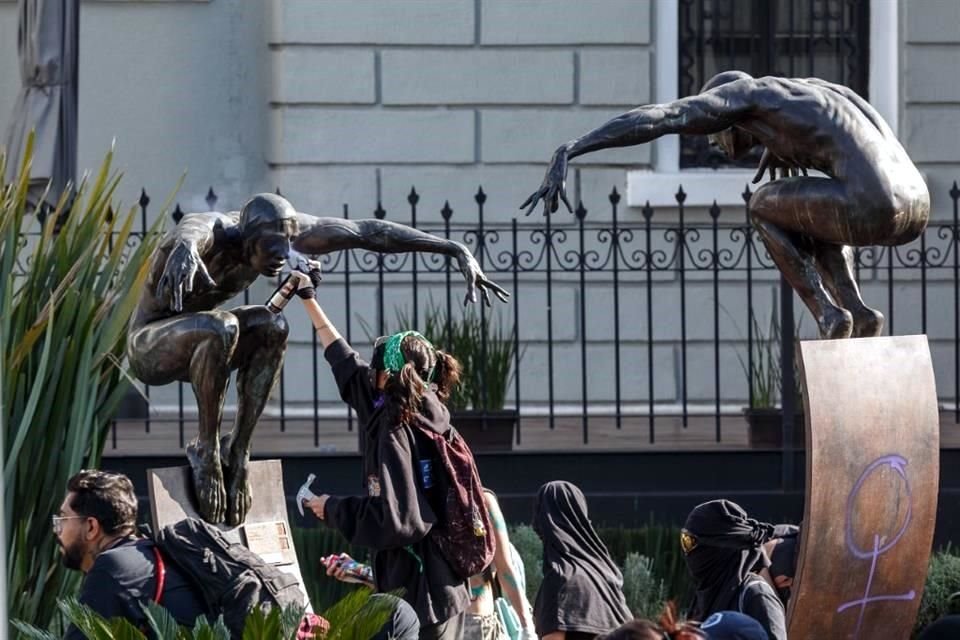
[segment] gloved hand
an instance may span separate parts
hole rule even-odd
[[[308,268],[307,274],[310,280],[310,285],[300,286],[295,293],[302,299],[312,299],[316,297],[316,290],[320,285],[322,278],[321,262],[313,260],[308,260],[306,264]]]

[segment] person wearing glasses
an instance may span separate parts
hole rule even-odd
[[[154,600],[166,608],[181,625],[193,626],[197,618],[208,613],[203,597],[172,563],[163,563],[152,541],[136,535],[136,522],[138,505],[132,482],[125,475],[97,470],[84,470],[69,478],[66,495],[57,515],[52,516],[53,532],[58,541],[63,565],[68,569],[82,571],[85,575],[78,600],[106,619],[117,617],[125,618],[138,627],[144,627],[146,620],[142,606]],[[71,624],[63,640],[82,640],[86,637]]]
[[[681,532],[681,548],[696,590],[695,601],[689,617],[698,620],[707,620],[714,612],[733,611],[748,615],[759,622],[770,640],[786,640],[785,608],[771,584],[752,570],[759,565],[769,564],[762,547],[768,541],[786,536],[789,525],[773,525],[750,518],[740,506],[728,500],[721,499],[700,504],[691,511]]]
[[[424,469],[425,459],[418,459],[417,451],[429,451],[433,443],[420,431],[426,428],[445,435],[452,431],[445,402],[459,380],[461,366],[452,356],[436,348],[417,332],[406,331],[378,340],[369,365],[344,340],[316,300],[320,277],[319,268],[310,271],[311,285],[297,289],[329,363],[342,399],[356,411],[360,422],[364,496],[338,497],[321,494],[303,502],[315,516],[343,534],[348,542],[372,549],[373,581],[378,592],[402,591],[402,597],[412,606],[420,622],[419,639],[461,640],[470,599],[466,580],[458,576],[433,537],[432,528],[442,517],[443,497],[432,481],[434,472]]]

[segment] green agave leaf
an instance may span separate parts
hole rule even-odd
[[[291,605],[281,610],[279,614],[280,632],[280,637],[285,638],[291,638],[295,637],[297,631],[306,609],[301,606]]]
[[[146,640],[146,636],[128,620],[124,618],[114,618],[110,620],[110,628],[113,640]]]
[[[90,640],[112,640],[113,636],[109,622],[99,615],[86,605],[79,603],[76,598],[65,598],[58,603],[60,609],[69,621],[74,625]]]
[[[11,625],[19,632],[20,636],[29,640],[59,640],[58,636],[54,634],[18,620],[11,621]]]
[[[47,339],[44,345],[34,384],[25,409],[21,417],[21,423],[17,429],[15,438],[9,450],[9,461],[4,462],[4,473],[5,483],[10,481],[11,477],[17,466],[13,463],[18,457],[21,448],[30,430],[24,426],[31,423],[37,405],[46,388],[43,383],[49,358],[52,341],[52,331],[53,323],[49,322],[47,326]]]
[[[266,613],[259,607],[254,607],[248,615],[244,623],[244,628],[242,636],[242,640],[270,640],[282,638],[279,610],[275,608]]]
[[[54,536],[50,535],[48,519],[62,497],[59,490],[74,471],[98,463],[115,407],[127,382],[123,364],[126,337],[125,326],[147,274],[144,264],[159,240],[159,234],[146,233],[137,247],[132,240],[136,210],[111,218],[119,175],[111,170],[109,154],[94,181],[81,180],[73,211],[57,234],[54,230],[57,218],[67,212],[64,198],[42,227],[26,210],[29,159],[12,183],[5,183],[0,171],[0,371],[0,409],[5,428],[2,432],[5,487],[3,510],[7,529],[7,568],[11,617],[47,629],[58,613],[57,597],[75,590],[78,577],[60,567]],[[26,244],[20,241],[28,230],[32,235]],[[57,402],[42,401],[55,396]]]
[[[194,627],[191,632],[191,638],[194,640],[230,640],[230,633],[224,622],[221,614],[212,625],[207,618],[202,616],[197,619]]]
[[[154,602],[150,602],[143,607],[148,626],[158,640],[176,640],[182,636],[180,628],[173,616],[163,607]]]

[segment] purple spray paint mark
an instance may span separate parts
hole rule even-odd
[[[911,601],[917,596],[913,590],[903,594],[874,596],[870,594],[879,556],[893,548],[907,531],[912,517],[912,499],[910,486],[905,469],[907,462],[902,456],[894,454],[880,457],[868,465],[855,484],[848,497],[846,515],[846,545],[851,554],[860,559],[870,559],[871,565],[863,596],[859,599],[843,603],[837,608],[837,614],[856,606],[860,609],[856,628],[853,637],[858,638],[862,625],[867,604],[885,601]],[[866,479],[874,472],[883,467],[889,467],[902,478],[905,487],[907,499],[907,512],[901,527],[889,541],[881,545],[881,537],[874,533],[872,549],[868,551],[858,547],[854,538],[854,509],[855,501]]]

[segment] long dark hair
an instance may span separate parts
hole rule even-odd
[[[384,388],[388,415],[394,424],[404,424],[410,422],[421,406],[424,391],[432,385],[439,400],[445,403],[460,380],[462,368],[461,364],[451,355],[434,347],[418,335],[412,334],[403,338],[401,348],[405,363],[400,371],[389,375]]]

